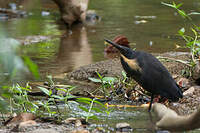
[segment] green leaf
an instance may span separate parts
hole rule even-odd
[[[65,99],[75,98],[77,96],[71,95],[67,95],[66,94]]]
[[[50,96],[50,94],[49,90],[43,87],[38,87],[39,89],[47,95]]]
[[[88,112],[90,111],[86,108],[82,106],[79,106],[80,109],[86,112]]]
[[[2,97],[7,98],[12,98],[13,94],[7,90],[3,90],[2,94],[1,95]]]
[[[59,90],[65,92],[69,92],[64,88],[56,88],[54,89]]]
[[[182,6],[184,4],[182,3],[178,3],[180,4],[176,5],[176,8],[178,8]]]
[[[189,42],[185,45],[189,48],[191,48],[194,42],[195,41],[190,41],[192,42]]]
[[[178,10],[178,13],[184,18],[188,17],[187,16],[187,14],[182,10]]]
[[[87,78],[93,82],[97,83],[101,83],[102,81],[100,79],[92,78]]]
[[[87,98],[77,98],[76,101],[79,102],[85,103],[89,105],[91,104],[92,100],[93,99]]]
[[[52,114],[56,114],[58,112],[53,111],[55,112],[49,112]]]
[[[163,2],[160,3],[166,6],[171,7],[176,9],[176,5],[175,7],[174,5]]]
[[[111,77],[105,77],[101,80],[108,82],[113,82],[117,81],[117,78]]]
[[[125,79],[127,76],[127,75],[125,71],[122,71],[122,75]]]
[[[79,102],[84,103],[90,105],[91,103],[87,101],[80,101],[76,100],[76,102]]]
[[[79,97],[81,98],[77,98],[77,100],[82,101],[92,101],[92,99],[91,98]]]
[[[44,106],[44,103],[40,101],[36,101],[36,104],[43,106]]]
[[[191,28],[191,29],[196,37],[198,34],[194,28]]]
[[[22,57],[24,60],[25,65],[29,68],[30,72],[33,74],[36,79],[39,79],[40,77],[38,69],[38,66],[32,61],[31,60],[28,56],[22,56]]]
[[[99,78],[102,79],[104,77],[101,76],[99,72],[96,72]]]
[[[69,92],[76,88],[76,86],[73,86],[67,89],[68,91]]]
[[[185,28],[182,28],[178,31],[179,35],[182,35],[180,36],[184,35],[185,31]]]
[[[94,116],[90,116],[87,118],[95,120],[99,120],[97,116],[93,115]]]
[[[50,97],[56,98],[62,100],[65,98],[57,95],[53,95]]]
[[[106,106],[100,102],[96,100],[94,100],[94,103],[96,103],[100,105],[105,108]]]
[[[96,107],[92,107],[92,111],[93,109],[94,111],[99,113],[103,113],[103,111]]]
[[[187,15],[200,15],[200,13],[198,12],[192,12]]]
[[[8,111],[8,104],[4,99],[0,97],[0,112],[4,112]]]

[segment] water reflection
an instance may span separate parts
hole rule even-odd
[[[56,73],[67,72],[71,71],[81,66],[91,64],[92,62],[92,55],[90,45],[88,42],[88,40],[86,28],[81,25],[77,25],[79,26],[74,27],[73,32],[71,35],[68,34],[61,37],[60,45],[57,57],[55,61],[59,64],[60,67],[59,68]]]

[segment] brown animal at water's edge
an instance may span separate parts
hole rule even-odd
[[[157,116],[158,116],[159,120],[156,124],[156,128],[164,130],[175,131],[184,131],[193,130],[199,128],[200,128],[200,108],[191,114],[186,116],[180,116],[174,111],[168,108],[164,105],[157,103],[156,102],[153,106],[153,110]]]
[[[61,16],[65,23],[67,23],[69,26],[70,27],[73,23],[78,21],[81,22],[85,21],[86,17],[86,13],[88,6],[89,0],[52,0],[58,5],[61,15]]]

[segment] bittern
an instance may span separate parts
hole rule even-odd
[[[133,78],[137,83],[147,91],[151,93],[151,99],[148,111],[152,110],[151,109],[152,103],[155,95],[159,95],[168,99],[174,102],[180,100],[178,99],[183,97],[183,95],[181,90],[168,71],[157,58],[152,55],[152,54],[141,51],[135,51],[127,47],[122,46],[115,43],[107,39],[105,39],[105,41],[112,45],[120,51],[120,57],[121,63],[123,68],[129,76]]]

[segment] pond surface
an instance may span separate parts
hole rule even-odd
[[[39,66],[42,73],[48,73],[58,76],[56,77],[63,76],[63,73],[69,72],[81,66],[107,59],[104,56],[104,38],[112,39],[117,35],[125,35],[129,40],[131,47],[140,50],[157,53],[172,51],[182,51],[186,49],[176,49],[175,44],[183,45],[183,41],[175,35],[179,29],[188,25],[174,10],[161,4],[161,0],[100,0],[92,0],[89,4],[89,9],[96,10],[97,14],[101,17],[101,21],[93,25],[77,26],[72,29],[72,33],[71,35],[65,30],[66,28],[63,24],[59,24],[58,21],[60,16],[55,4],[50,1],[43,1],[41,4],[39,0],[25,3],[25,4],[29,5],[28,12],[28,17],[20,19],[13,19],[6,21],[2,21],[0,22],[9,37],[17,38],[36,35],[48,35],[52,36],[61,35],[62,37],[57,36],[57,39],[49,42],[39,43],[29,46],[25,46],[26,52]],[[198,5],[200,5],[199,0],[183,0],[182,3],[184,3],[183,8],[188,12],[200,10]],[[193,19],[196,23],[200,20],[199,16],[194,16]],[[31,7],[31,5],[37,4],[37,7]],[[46,10],[51,15],[45,15]]]

